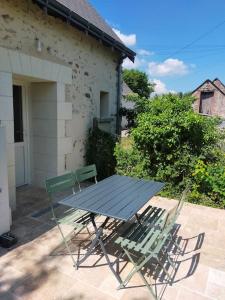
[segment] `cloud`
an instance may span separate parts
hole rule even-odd
[[[134,46],[136,43],[136,34],[129,34],[127,35],[121,32],[120,30],[113,28],[113,30],[118,36],[126,46]]]
[[[180,75],[184,75],[188,73],[189,69],[189,68],[182,60],[170,58],[161,63],[154,62],[150,62],[148,65],[148,71],[151,76],[157,76],[164,77],[162,76]]]
[[[127,57],[123,62],[123,68],[128,69],[136,69],[144,65],[147,62],[143,59],[138,58],[140,57],[136,57],[134,63],[129,59]]]
[[[151,52],[147,50],[143,49],[138,49],[137,52],[140,56],[149,56],[154,54],[154,52]]]
[[[154,94],[158,94],[158,95],[162,94],[171,93],[176,93],[176,92],[172,90],[168,90],[165,84],[165,83],[158,79],[154,79],[150,82],[153,82],[155,84],[154,89]]]

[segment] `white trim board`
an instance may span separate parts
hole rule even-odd
[[[41,59],[36,57],[21,53],[21,52],[8,49],[0,47],[0,72],[6,72],[20,75],[39,79],[44,80],[56,82],[60,82],[66,84],[72,84],[72,70],[70,67],[60,64],[55,63],[48,60]]]

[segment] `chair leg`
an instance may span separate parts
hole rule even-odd
[[[182,256],[183,254],[183,250],[182,249],[176,241],[177,240],[173,240],[173,242],[176,247],[179,251]]]
[[[150,284],[149,284],[144,276],[141,271],[138,271],[138,272],[140,276],[144,282],[149,291],[154,298],[156,300],[158,299],[157,295],[154,294],[156,293],[154,293],[152,288]]]
[[[179,244],[176,242],[176,238],[174,238],[174,237],[170,235],[168,238],[169,240],[170,241],[174,244],[179,251],[182,256],[183,252],[183,251]]]
[[[88,226],[87,224],[86,228],[89,235],[90,237],[91,235],[91,233],[88,227]]]
[[[53,207],[51,204],[51,209],[53,217],[53,218],[55,221],[62,237],[63,241],[68,252],[72,260],[74,267],[77,268],[77,265],[71,252],[68,244],[65,237],[59,224],[56,218]]]
[[[74,267],[77,269],[77,265],[71,252],[68,244],[64,235],[60,226],[58,222],[56,220],[58,228],[61,234],[63,241],[68,252],[71,257],[71,258],[73,262]]]
[[[174,263],[171,259],[169,255],[167,253],[167,258],[170,264],[173,268],[174,270],[175,268],[175,264]]]
[[[128,275],[124,281],[123,281],[119,287],[120,288],[124,287],[130,280],[135,273],[138,273],[142,279],[149,291],[154,298],[156,300],[157,300],[157,295],[155,295],[151,286],[148,282],[144,276],[141,271],[141,269],[150,258],[149,256],[143,260],[143,261],[139,266],[135,263],[130,254],[125,248],[124,251],[130,260],[133,265],[134,266],[132,270]]]

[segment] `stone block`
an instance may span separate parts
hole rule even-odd
[[[0,72],[0,96],[5,96],[12,97],[12,74],[10,73],[4,72]],[[1,61],[1,57],[0,55],[0,59]],[[0,69],[1,71],[1,67],[0,65]]]

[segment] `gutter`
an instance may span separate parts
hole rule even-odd
[[[85,19],[80,16],[63,5],[54,0],[33,0],[34,4],[35,3],[47,13],[53,16],[58,17],[69,24],[75,27],[98,40],[102,41],[103,45],[109,46],[118,51],[121,52],[124,57],[128,57],[133,63],[135,58],[136,54],[135,52],[125,46],[124,44],[117,41],[94,25],[90,23]]]
[[[121,131],[121,119],[120,115],[121,99],[121,91],[122,87],[121,86],[121,81],[122,67],[123,59],[126,57],[121,56],[118,61],[117,69],[117,103],[116,120],[116,134],[119,135],[120,135]]]

